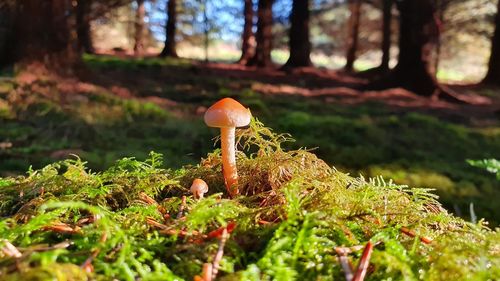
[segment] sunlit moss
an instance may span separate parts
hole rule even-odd
[[[371,179],[355,178],[339,172],[305,149],[287,151],[282,147],[291,137],[274,133],[254,119],[249,128],[238,131],[238,167],[242,196],[233,199],[225,198],[220,153],[216,150],[194,166],[187,166],[177,171],[162,169],[162,156],[153,152],[145,162],[126,157],[104,172],[91,172],[79,158],[55,163],[21,177],[0,179],[0,237],[17,247],[23,254],[19,259],[0,253],[0,273],[3,280],[85,280],[92,278],[99,280],[190,280],[201,271],[203,263],[212,261],[218,246],[217,239],[202,235],[229,225],[236,225],[227,244],[219,276],[226,280],[342,280],[344,274],[335,253],[335,247],[358,247],[347,257],[355,266],[360,258],[362,246],[369,240],[376,245],[371,260],[369,280],[492,280],[500,278],[500,233],[487,228],[484,223],[470,224],[447,213],[429,190],[397,185],[379,177]],[[192,199],[189,190],[190,182],[196,177],[204,178],[210,186],[209,195],[201,200]],[[403,227],[414,234],[404,235]],[[187,196],[186,203],[182,203],[181,196]],[[80,267],[86,264],[87,273]],[[70,228],[64,231],[56,226]]]

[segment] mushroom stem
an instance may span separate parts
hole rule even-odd
[[[225,181],[226,188],[228,192],[231,197],[237,195],[239,192],[237,186],[238,178],[235,155],[235,127],[221,127],[221,145],[222,153],[223,169],[223,173]]]

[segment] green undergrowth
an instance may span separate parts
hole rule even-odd
[[[140,70],[145,68],[158,69],[158,67],[167,66],[183,67],[187,67],[191,65],[190,60],[186,59],[176,58],[146,58],[148,59],[136,58],[124,59],[112,56],[99,56],[84,54],[83,59],[88,66],[96,68],[114,69],[129,70]]]
[[[218,247],[218,239],[203,235],[226,226],[235,225],[226,244],[218,278],[222,280],[344,280],[344,273],[335,252],[336,247],[354,247],[347,260],[357,266],[363,246],[369,241],[375,244],[366,280],[494,280],[500,278],[500,233],[487,228],[483,221],[473,224],[451,215],[443,209],[431,190],[397,185],[379,177],[370,179],[352,177],[336,170],[307,150],[285,150],[288,135],[278,135],[254,120],[248,129],[238,130],[238,141],[241,151],[237,155],[240,196],[233,199],[226,198],[222,176],[220,150],[216,150],[204,157],[200,163],[173,170],[162,168],[162,155],[153,152],[146,161],[124,158],[105,171],[93,173],[79,157],[57,162],[38,170],[31,170],[24,176],[0,178],[0,234],[4,251],[0,252],[0,278],[6,280],[192,280],[195,275],[200,274],[204,263],[212,262]],[[192,180],[198,176],[209,184],[208,196],[199,200],[193,199],[189,191]],[[22,254],[16,258],[8,255],[5,250],[8,242],[14,245]],[[404,235],[402,228],[413,232],[415,237]],[[181,196],[186,196],[186,204],[182,203]]]
[[[78,154],[87,161],[92,169],[103,170],[109,167],[118,159],[128,156],[132,156],[144,159],[152,149],[170,157],[164,163],[174,168],[187,163],[195,163],[203,151],[207,152],[211,145],[203,141],[212,137],[201,121],[195,122],[188,118],[184,119],[176,116],[170,111],[154,103],[133,98],[128,99],[117,97],[105,89],[97,87],[87,92],[64,92],[59,89],[56,81],[47,81],[39,80],[28,86],[19,85],[16,81],[0,83],[0,175],[24,171],[30,166],[40,168],[58,159],[66,157],[70,154]]]

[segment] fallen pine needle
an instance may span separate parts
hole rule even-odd
[[[58,233],[71,234],[75,234],[80,232],[80,227],[76,226],[75,228],[72,227],[67,224],[63,223],[55,223],[50,225],[49,225],[41,228],[42,231],[52,231]]]
[[[146,218],[146,223],[151,226],[159,229],[167,229],[167,226],[158,222],[153,218],[149,217]]]
[[[179,219],[183,217],[184,215],[184,211],[186,207],[186,200],[187,200],[186,196],[182,196],[181,203],[179,211],[177,215],[177,219]]]
[[[212,281],[213,271],[213,265],[210,263],[205,263],[203,266],[203,267],[202,275],[203,281]]]
[[[346,281],[351,281],[353,278],[353,270],[351,265],[347,257],[347,251],[343,249],[348,249],[350,248],[338,247],[335,249],[338,256],[339,262],[341,265],[345,275]]]
[[[415,232],[414,231],[409,229],[405,227],[401,227],[400,230],[402,233],[408,236],[413,238],[417,236]],[[432,243],[432,239],[423,236],[419,236],[420,241],[426,244],[428,244]]]
[[[9,257],[20,258],[22,255],[20,251],[12,244],[7,240],[3,240],[2,243],[4,244],[2,248],[1,249],[4,254]]]
[[[81,268],[85,270],[86,272],[91,273],[94,271],[94,268],[92,264],[93,260],[97,257],[100,252],[100,249],[98,248],[94,250],[93,250],[91,254],[85,261],[81,266]],[[99,241],[101,244],[105,242],[107,239],[107,234],[105,231],[101,236],[100,241]]]
[[[358,246],[346,247],[336,247],[335,250],[337,254],[342,255],[347,255],[352,253],[355,252],[362,250],[365,247],[362,245],[356,245]]]
[[[217,238],[221,237],[224,231],[226,231],[229,233],[231,233],[235,228],[237,223],[231,222],[225,227],[222,227],[210,232],[207,234],[207,238]]]
[[[361,259],[358,265],[358,267],[356,271],[352,280],[353,281],[363,281],[366,275],[367,270],[369,265],[369,261],[373,250],[373,245],[369,240],[362,254]]]
[[[215,279],[219,270],[220,262],[222,259],[224,253],[224,249],[226,241],[229,237],[229,233],[225,227],[220,238],[218,250],[214,258],[212,265],[213,265],[212,270],[212,279]]]

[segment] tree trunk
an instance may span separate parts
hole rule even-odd
[[[137,0],[137,6],[135,22],[135,35],[134,54],[137,55],[142,55],[144,51],[144,47],[145,27],[144,19],[145,15],[145,9],[144,0]]]
[[[6,49],[5,58],[2,64],[17,64],[22,67],[25,67],[32,64],[43,65],[46,69],[61,72],[71,71],[80,61],[76,46],[69,27],[70,19],[67,15],[70,9],[69,1],[63,0],[26,0],[15,3],[12,9],[13,16],[12,35],[9,44]]]
[[[439,94],[443,92],[434,77],[430,71],[430,63],[433,43],[439,38],[439,33],[434,16],[435,8],[433,4],[433,0],[405,0],[396,2],[400,13],[400,26],[399,51],[398,63],[394,70],[390,72],[388,76],[382,78],[370,84],[367,88],[377,90],[389,88],[402,87],[419,95],[428,96]]]
[[[258,7],[258,18],[256,38],[257,44],[256,48],[256,52],[254,56],[246,65],[254,65],[260,67],[267,67],[272,66],[271,54],[272,46],[272,25],[273,21],[272,10],[273,0],[259,0]]]
[[[290,19],[291,25],[289,36],[290,57],[283,68],[304,67],[313,65],[310,59],[311,45],[309,35],[309,0],[294,0],[293,3]]]
[[[90,0],[78,0],[76,8],[76,24],[78,43],[78,47],[80,52],[90,53],[94,53],[95,51],[94,47],[93,47],[91,35],[90,16],[92,1]]]
[[[13,31],[14,22],[15,16],[15,7],[13,3],[8,3],[5,5],[0,5],[0,71],[3,66],[7,65],[8,61],[11,59],[8,53],[11,49],[12,44],[8,43],[13,41],[12,37],[14,36]]]
[[[347,49],[345,71],[352,71],[354,63],[356,59],[356,54],[358,46],[359,37],[359,33],[360,17],[362,0],[351,0],[349,5],[350,7],[350,13],[351,13],[349,21],[349,34],[347,42]]]
[[[436,43],[435,50],[436,48],[435,54],[433,68],[434,75],[436,79],[438,74],[440,61],[442,45],[441,39],[439,36],[436,41]],[[446,4],[444,4],[442,0],[438,0],[438,9],[437,13],[438,29],[441,34],[441,29],[443,28],[444,14],[446,6]]]
[[[483,83],[500,85],[500,2],[499,0],[498,5],[497,13],[495,21],[495,29],[494,34],[491,41],[492,42],[491,53],[488,66],[488,71],[483,81]]]
[[[255,49],[254,42],[255,40],[253,30],[253,19],[254,15],[253,2],[252,0],[244,0],[244,17],[245,21],[242,36],[242,54],[238,62],[238,63],[243,65],[247,64],[248,60],[253,57],[255,53]]]
[[[207,11],[207,0],[203,0],[203,10],[204,30],[204,42],[205,62],[207,63],[209,59],[209,37],[210,29],[208,16]]]
[[[392,8],[393,0],[383,0],[383,17],[382,30],[383,30],[381,47],[382,51],[382,58],[380,66],[380,70],[388,70],[389,68],[390,57],[391,39],[391,30],[392,12]]]
[[[167,0],[167,19],[165,31],[166,31],[166,36],[164,48],[160,54],[160,57],[178,57],[176,50],[176,43],[175,39],[176,31],[176,24],[177,10],[176,12],[177,5],[176,0]]]

